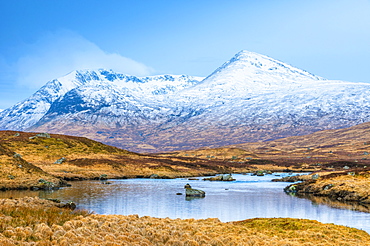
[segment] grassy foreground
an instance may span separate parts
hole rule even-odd
[[[125,216],[117,215],[98,215],[89,213],[85,211],[73,211],[55,207],[51,201],[47,201],[37,198],[26,197],[19,199],[0,199],[0,245],[84,245],[195,245],[241,245],[245,246],[252,245],[354,245],[370,245],[370,235],[361,230],[330,224],[325,224],[310,220],[282,218],[252,219],[236,222],[223,223],[216,219],[197,220],[193,219],[177,219],[145,217],[140,217],[136,215]]]

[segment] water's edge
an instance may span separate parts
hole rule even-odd
[[[178,218],[184,219],[189,218],[201,219],[210,218],[219,218],[222,222],[237,221],[258,217],[265,218],[281,217],[290,218],[300,218],[316,220],[325,223],[331,223],[353,227],[364,230],[370,233],[370,214],[348,209],[338,209],[317,202],[288,195],[284,193],[283,188],[290,184],[285,182],[269,182],[278,175],[282,177],[289,174],[283,173],[276,174],[261,177],[249,175],[234,174],[235,181],[224,182],[220,181],[203,181],[201,176],[196,180],[189,180],[184,178],[172,179],[132,179],[108,180],[109,185],[101,181],[91,180],[70,182],[73,186],[49,191],[8,191],[0,192],[0,198],[32,196],[37,196],[41,198],[52,198],[64,201],[73,201],[78,204],[78,208],[90,210],[100,214],[120,214],[124,215],[135,214],[142,216]],[[207,195],[203,198],[186,198],[184,187],[188,182],[193,188],[203,190]]]

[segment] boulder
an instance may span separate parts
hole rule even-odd
[[[252,175],[253,176],[264,176],[265,175],[265,171],[263,170],[257,170],[259,171],[255,171]]]
[[[50,138],[50,134],[46,133],[39,133],[35,135],[37,136],[35,137],[39,137]]]
[[[273,174],[273,172],[269,170],[259,170],[255,171],[253,174],[252,172],[252,176],[263,176],[267,174]]]
[[[232,176],[231,174],[225,174],[223,175],[222,176],[222,181],[235,181],[235,180]]]
[[[205,193],[204,191],[190,188],[186,188],[186,196],[189,197],[205,197]]]
[[[204,180],[215,181],[235,181],[235,180],[232,176],[231,174],[222,174],[224,175],[219,175],[214,177],[206,178],[202,179]]]
[[[46,133],[40,133],[38,134],[34,135],[36,136],[29,137],[29,139],[34,139],[38,137],[49,138],[50,138],[50,134]]]
[[[313,180],[317,180],[320,176],[319,174],[315,174],[311,176]]]
[[[12,156],[15,158],[22,158],[22,155],[17,153],[16,153]]]
[[[71,201],[72,202],[62,203],[57,207],[73,210],[75,210],[77,206],[76,203],[75,203]]]
[[[288,186],[284,188],[284,190],[286,193],[293,194],[297,193],[296,185],[294,184],[289,186]]]
[[[102,174],[99,176],[99,180],[107,180],[108,179],[108,175],[106,174]]]
[[[31,187],[31,190],[50,190],[59,189],[59,187],[54,183],[43,179],[39,179],[38,184],[34,186]]]
[[[208,178],[204,178],[203,180],[214,181],[221,181],[222,177],[221,175],[217,176]]]
[[[152,176],[151,174],[149,178],[152,179],[158,179],[161,177],[157,174],[152,174]]]
[[[54,164],[63,164],[64,161],[66,161],[66,159],[67,158],[63,157],[59,159],[54,162]]]

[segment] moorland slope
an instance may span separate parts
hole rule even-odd
[[[25,188],[37,185],[41,179],[53,182],[55,186],[64,180],[69,181],[73,180],[117,178],[132,178],[145,177],[168,178],[213,175],[219,173],[246,172],[252,170],[250,166],[244,163],[229,162],[220,160],[202,160],[193,157],[159,156],[139,154],[103,144],[86,138],[54,134],[7,131],[0,131],[0,151],[1,156],[0,181],[2,189]]]

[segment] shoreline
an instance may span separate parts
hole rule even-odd
[[[306,175],[305,177],[301,177],[302,182],[289,185],[283,190],[287,193],[294,194],[304,197],[306,195],[316,197],[326,197],[333,201],[340,202],[354,202],[367,207],[370,203],[370,195],[368,191],[370,190],[370,176],[368,172],[360,171],[352,171],[345,171],[320,175],[320,173],[316,173],[311,175]]]
[[[39,186],[35,185],[25,186],[24,185],[8,187],[4,186],[0,187],[0,192],[5,191],[3,192],[14,190],[29,190],[33,191],[42,190],[58,190],[58,189],[71,186],[68,182],[82,181],[94,180],[99,181],[111,180],[126,179],[170,179],[185,178],[189,179],[197,177],[203,177],[205,178],[227,174],[255,174],[257,177],[259,173],[265,174],[270,173],[307,173],[307,171],[295,171],[290,170],[286,172],[287,171],[276,170],[270,171],[272,170],[257,170],[259,171],[239,172],[213,173],[202,173],[191,175],[160,175],[156,174],[146,175],[139,175],[121,176],[109,178],[107,174],[106,178],[93,177],[93,178],[82,177],[66,178],[68,179],[57,177],[53,177],[59,180],[59,184],[54,184],[49,186],[44,184],[49,184],[49,181],[41,181]],[[224,181],[215,179],[217,181],[226,182]]]

